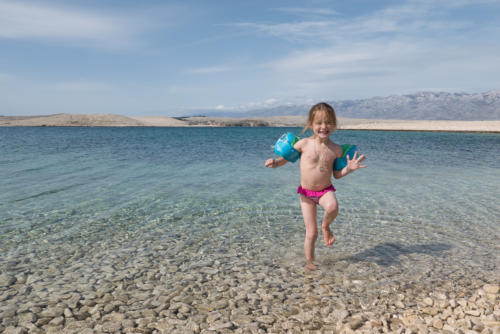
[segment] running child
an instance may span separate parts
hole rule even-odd
[[[318,103],[310,109],[307,123],[303,131],[310,129],[314,132],[311,137],[300,139],[293,147],[301,153],[300,164],[300,184],[296,192],[300,195],[300,203],[306,230],[304,246],[306,261],[305,267],[310,270],[316,270],[315,259],[315,243],[318,235],[317,220],[317,205],[323,206],[324,214],[321,226],[324,242],[328,248],[334,243],[335,238],[329,226],[338,215],[338,205],[333,184],[331,178],[332,174],[335,179],[339,179],[360,168],[366,168],[360,163],[365,159],[365,155],[358,156],[356,151],[351,161],[347,155],[347,165],[342,170],[334,171],[333,166],[334,160],[342,156],[342,147],[330,140],[330,136],[337,126],[336,116],[333,108],[328,103]],[[265,166],[271,168],[283,166],[288,161],[280,157],[266,160]]]

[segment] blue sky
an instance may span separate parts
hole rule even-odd
[[[385,1],[363,0],[341,1],[207,1],[54,0],[50,1],[0,0],[0,115],[34,115],[58,113],[112,113],[126,115],[186,115],[199,109],[242,110],[278,105],[311,103],[321,100],[339,100],[412,93],[419,91],[482,92],[500,88],[500,0]]]

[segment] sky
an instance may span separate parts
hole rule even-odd
[[[333,101],[429,91],[480,93],[500,88],[500,0],[417,0],[285,1],[185,0],[181,1],[133,0],[0,0],[0,115],[38,115],[60,113],[109,113],[133,116],[149,115],[182,116],[208,109],[239,111],[291,104],[309,104],[324,100]]]

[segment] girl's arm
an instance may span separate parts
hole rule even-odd
[[[265,167],[271,168],[275,168],[280,167],[286,164],[288,161],[282,157],[278,157],[277,159],[271,158],[266,160],[265,165]]]
[[[365,168],[368,166],[362,165],[361,166],[361,162],[367,157],[365,155],[361,155],[357,157],[358,152],[356,151],[354,154],[353,158],[351,161],[348,155],[346,157],[347,161],[347,165],[342,170],[338,171],[333,170],[333,175],[335,179],[339,179],[360,168]]]
[[[348,164],[346,167],[345,167],[341,170],[334,170],[333,172],[333,176],[335,179],[339,179],[349,174],[352,171],[349,168]]]
[[[276,159],[271,158],[265,161],[265,167],[272,168],[276,168],[285,165],[288,161],[281,156]],[[304,144],[304,140],[306,139],[300,139],[293,147],[302,154],[302,147]]]

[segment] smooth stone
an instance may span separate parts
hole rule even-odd
[[[117,322],[109,321],[108,322],[104,322],[102,325],[102,330],[107,333],[111,333],[118,332],[122,327],[121,322]]]
[[[0,287],[8,287],[15,284],[16,283],[16,279],[14,276],[10,275],[4,273],[0,275]]]
[[[202,268],[200,271],[200,272],[205,274],[214,275],[218,273],[219,271],[219,270],[215,268],[211,268],[205,267],[207,268]]]
[[[188,322],[185,326],[185,328],[194,332],[194,333],[198,333],[200,330],[200,325],[197,323],[193,321],[188,321]]]
[[[52,320],[52,318],[44,317],[45,318],[41,318],[37,320],[36,324],[38,327],[46,325]]]
[[[157,321],[157,319],[153,318],[139,318],[135,320],[136,323],[139,328],[147,328],[149,324],[153,323]]]
[[[438,293],[440,292],[436,293],[433,295],[437,298],[435,299],[442,300],[446,300],[449,298],[445,295],[447,294],[442,293]]]
[[[109,304],[109,302],[107,305],[106,303],[102,309],[105,314],[109,313],[115,310],[116,308],[117,307],[113,304]],[[97,306],[100,304],[95,305]]]
[[[93,314],[99,313],[102,308],[102,306],[98,304],[94,305],[96,306],[91,307],[88,311],[90,315],[95,315]]]
[[[34,313],[28,312],[27,313],[23,313],[19,315],[18,316],[18,321],[21,322],[26,322],[35,323],[37,319],[37,317]]]
[[[153,323],[150,324],[149,327],[157,330],[161,332],[162,333],[168,333],[172,331],[175,327],[172,323],[171,325],[167,320],[163,320]]]
[[[499,327],[500,329],[500,318],[499,320],[489,319],[483,319],[482,321],[484,325],[484,326],[489,327]]]
[[[45,330],[45,334],[60,334],[62,329],[62,327],[60,326],[49,326],[44,328]]]
[[[306,311],[292,316],[291,319],[294,319],[302,323],[305,323],[310,322],[314,319],[315,315],[314,313]]]
[[[273,324],[276,320],[274,316],[268,315],[264,315],[262,316],[256,317],[255,320],[260,323],[269,324]]]
[[[433,316],[437,314],[438,314],[438,310],[435,308],[429,307],[425,307],[427,308],[423,308],[422,311],[423,313]]]
[[[73,310],[76,308],[82,297],[78,294],[73,294],[66,302],[69,308],[70,308]]]
[[[140,289],[145,291],[154,290],[155,286],[152,284],[148,283],[148,284],[141,285],[140,288]]]
[[[488,293],[487,292],[486,297],[489,301],[495,302],[497,297],[497,294],[492,294]]]
[[[120,322],[124,320],[125,319],[125,315],[121,313],[109,313],[111,314],[104,315],[102,318],[103,321],[110,322]]]
[[[0,311],[0,319],[4,319],[13,318],[16,314],[17,313],[16,308],[12,305],[6,307],[9,307]]]
[[[438,317],[442,319],[444,321],[450,317],[452,316],[452,312],[451,308],[447,308],[439,314],[438,313]]]
[[[398,308],[400,309],[404,309],[405,308],[405,304],[404,303],[400,301],[396,301],[394,305]]]
[[[483,286],[483,288],[487,293],[492,294],[498,294],[500,290],[500,285],[496,284],[487,284]]]
[[[185,326],[187,322],[187,320],[178,319],[174,318],[169,318],[165,320],[171,325],[184,326]]]
[[[408,327],[413,324],[417,322],[419,319],[418,315],[414,314],[408,314],[410,315],[403,316],[401,319],[403,323],[406,327]]]
[[[349,325],[352,330],[356,330],[361,327],[363,326],[364,322],[362,318],[360,317],[354,317],[350,319],[349,318],[348,323]]]
[[[213,308],[217,310],[223,309],[228,307],[229,304],[227,300],[223,299],[217,301],[212,304]]]
[[[214,311],[209,314],[208,315],[206,319],[207,323],[211,324],[215,322],[216,321],[221,318],[222,314]]]
[[[81,321],[86,319],[90,317],[90,314],[88,313],[88,309],[83,309],[83,308],[75,312],[74,310],[73,313],[74,318]]]
[[[438,329],[442,329],[444,325],[443,324],[442,320],[440,319],[438,319],[433,322],[433,327]]]
[[[170,311],[177,311],[181,313],[188,313],[190,310],[190,305],[180,302],[176,302],[178,303],[171,304],[169,308]]]
[[[30,322],[19,322],[18,325],[18,327],[22,327],[27,329],[30,334],[33,333],[41,333],[42,331],[34,324]]]
[[[459,299],[458,301],[457,299],[457,303],[464,308],[466,308],[468,303],[467,304],[467,300],[463,299]]]
[[[195,308],[199,310],[206,311],[210,312],[214,310],[214,309],[211,305],[207,304],[198,304],[193,306],[195,307]]]
[[[465,329],[469,329],[473,326],[472,325],[470,321],[471,320],[465,319],[458,319],[456,323],[459,328]]]
[[[465,314],[470,315],[474,317],[479,317],[481,314],[482,313],[478,310],[467,310],[466,309]]]
[[[64,317],[60,316],[58,317],[57,317],[53,319],[49,322],[49,325],[58,326],[62,325],[62,323],[63,325],[65,320]]]
[[[226,323],[215,324],[208,328],[208,330],[213,331],[220,331],[224,329],[229,329],[233,327],[233,323],[231,322],[224,322]]]
[[[25,284],[27,280],[27,275],[23,273],[17,275],[15,275],[16,283],[19,284]]]
[[[292,320],[286,320],[280,323],[280,324],[283,329],[287,330],[291,330],[295,328],[299,327],[297,322]]]
[[[26,334],[28,333],[26,329],[22,327],[17,327],[9,326],[8,328],[7,326],[3,332],[5,334]]]
[[[132,320],[130,319],[126,319],[121,322],[123,328],[134,328],[135,326],[135,322]]]
[[[433,298],[432,300],[430,297],[425,297],[427,298],[424,298],[423,302],[428,306],[433,306],[434,304]]]
[[[254,321],[252,317],[248,315],[239,314],[235,314],[231,317],[231,321],[232,321],[238,325],[241,326],[245,324],[248,324]]]
[[[72,311],[68,308],[66,308],[63,313],[65,318],[69,318],[73,317],[73,315]]]

